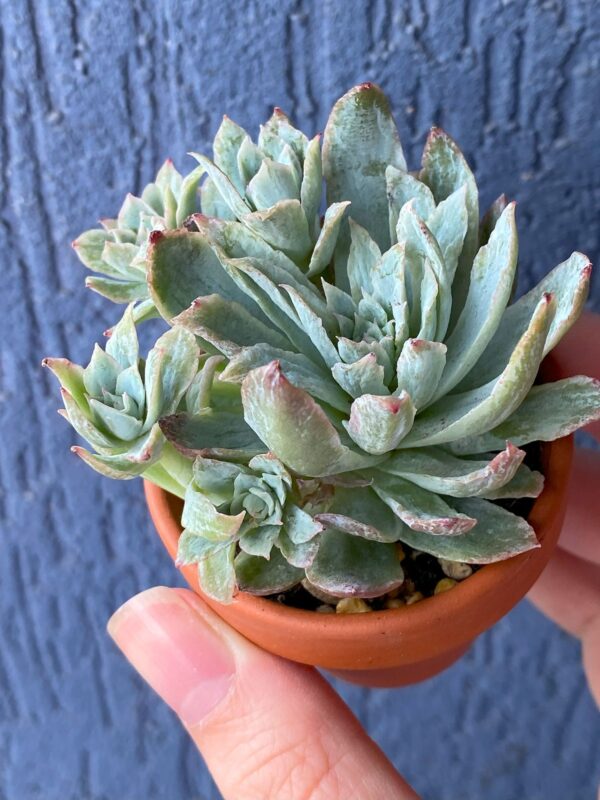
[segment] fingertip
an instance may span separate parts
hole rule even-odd
[[[187,727],[198,726],[212,710],[223,701],[229,692],[236,670],[235,659],[226,637],[219,634],[209,623],[205,613],[200,613],[184,593],[164,587],[155,587],[139,594],[130,599],[114,613],[107,625],[108,633],[135,669],[157,693],[177,714]]]

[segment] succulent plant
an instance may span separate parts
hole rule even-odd
[[[143,474],[162,484],[171,491],[183,482],[185,488],[191,475],[191,465],[168,445],[165,451],[165,440],[158,423],[159,419],[174,412],[187,392],[192,391],[198,375],[200,353],[193,335],[181,328],[170,329],[159,338],[145,361],[140,359],[138,339],[131,304],[113,330],[104,350],[96,344],[89,365],[84,368],[65,359],[48,358],[43,362],[59,379],[64,406],[60,413],[69,421],[78,434],[88,442],[96,452],[92,453],[80,447],[73,447],[74,452],[97,471],[111,478],[128,479]]]
[[[334,105],[322,139],[307,140],[277,108],[254,144],[244,130],[225,118],[214,142],[214,162],[198,154],[192,182],[201,180],[201,213],[171,217],[179,227],[157,223],[143,255],[148,300],[171,327],[154,349],[174,352],[162,402],[149,402],[148,363],[130,387],[138,350],[122,355],[122,328],[131,343],[134,315],[131,308],[86,373],[60,360],[50,363],[68,394],[65,404],[71,422],[100,454],[86,459],[108,475],[116,458],[118,476],[140,474],[185,498],[178,561],[198,564],[203,590],[226,603],[238,589],[268,596],[301,583],[318,597],[378,597],[403,584],[398,542],[438,558],[441,564],[487,564],[539,546],[531,525],[497,501],[539,496],[544,476],[524,463],[527,444],[554,440],[600,417],[600,385],[584,375],[544,384],[536,383],[541,361],[575,322],[587,297],[591,267],[587,258],[575,252],[514,303],[518,245],[514,205],[499,197],[480,222],[477,183],[463,155],[449,135],[434,127],[426,142],[420,172],[408,172],[387,98],[373,84],[362,84],[345,95]],[[328,209],[319,222],[323,172]],[[143,462],[152,435],[152,455]],[[196,206],[190,189],[186,207]]]
[[[128,193],[116,219],[101,219],[101,229],[93,229],[83,232],[73,243],[73,248],[84,265],[96,274],[87,278],[85,285],[115,303],[126,303],[135,302],[134,313],[137,322],[155,315],[154,307],[149,295],[146,277],[146,253],[149,235],[152,231],[176,228],[192,213],[197,210],[197,187],[202,174],[202,170],[195,170],[184,179],[169,158],[160,169],[154,181],[145,187],[140,198]]]

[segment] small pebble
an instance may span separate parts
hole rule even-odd
[[[443,593],[451,589],[457,585],[457,581],[451,578],[444,578],[438,582],[435,588],[434,593],[436,595]]]
[[[472,567],[468,564],[460,562],[448,561],[444,559],[438,559],[441,568],[445,575],[450,578],[458,581],[463,580],[470,576],[473,571]]]
[[[405,601],[406,605],[411,605],[420,601],[424,599],[424,595],[419,591],[415,591],[405,597]]]
[[[331,606],[326,604],[324,604],[317,607],[316,610],[317,613],[328,614],[335,613],[335,609]]]
[[[405,550],[404,549],[400,543],[396,543],[396,551],[398,556],[398,560],[401,562],[405,560],[406,556]]]
[[[362,598],[343,598],[336,604],[336,613],[344,614],[361,613],[370,612],[372,609]]]
[[[403,600],[399,598],[391,598],[385,601],[385,609],[394,609],[399,608],[404,606],[405,604]]]

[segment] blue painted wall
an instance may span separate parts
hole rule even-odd
[[[577,248],[598,259],[600,208],[598,13],[594,0],[372,0],[214,0],[210,2],[141,0],[0,0],[0,183],[0,249],[3,274],[0,355],[0,796],[9,800],[166,800],[219,797],[208,775],[173,718],[116,654],[103,629],[109,613],[134,592],[157,583],[173,584],[178,579],[150,528],[138,484],[113,484],[83,468],[68,451],[72,432],[56,415],[57,387],[37,366],[44,354],[86,360],[95,339],[115,319],[115,308],[83,288],[83,271],[67,244],[99,216],[115,213],[125,192],[147,183],[167,154],[189,169],[186,150],[206,148],[224,112],[254,130],[276,102],[309,132],[323,128],[330,103],[354,83],[372,79],[391,95],[411,165],[416,166],[428,125],[438,122],[457,138],[473,162],[487,202],[503,191],[519,200],[523,288]],[[380,693],[340,686],[340,691],[401,771],[430,800],[583,800],[593,797],[600,774],[600,728],[580,670],[578,645],[523,603],[448,673],[419,687]],[[593,302],[600,307],[598,282]]]

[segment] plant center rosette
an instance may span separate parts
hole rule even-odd
[[[579,317],[587,295],[591,268],[588,259],[575,251],[535,287],[515,301],[518,243],[514,205],[501,196],[480,220],[477,183],[463,155],[449,135],[434,127],[426,142],[420,171],[409,173],[387,99],[376,86],[363,83],[334,105],[323,137],[308,138],[277,108],[254,142],[243,129],[225,117],[213,144],[213,159],[194,153],[198,166],[183,178],[169,161],[139,199],[129,195],[117,219],[104,221],[102,230],[85,232],[75,243],[78,255],[94,274],[87,284],[114,302],[129,303],[103,350],[97,347],[86,369],[60,358],[46,361],[63,386],[64,414],[95,452],[75,449],[91,467],[112,478],[142,476],[184,499],[178,563],[197,564],[203,592],[227,604],[238,590],[263,595],[309,596],[324,610],[355,610],[398,606],[451,587],[477,567],[539,547],[533,528],[509,501],[537,498],[545,482],[525,446],[555,440],[600,417],[599,383],[583,375],[537,385],[539,365]],[[159,315],[169,326],[144,360],[139,355],[136,325]],[[327,207],[320,217],[324,184]]]

